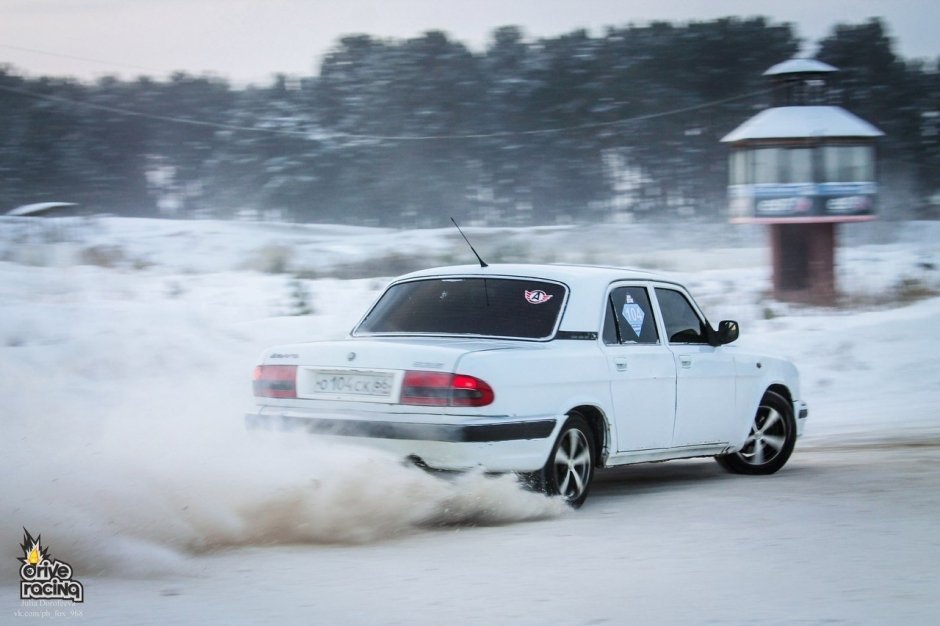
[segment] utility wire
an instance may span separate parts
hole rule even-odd
[[[215,128],[222,130],[268,133],[310,137],[310,133],[280,129],[268,129],[257,127],[243,126],[177,117],[152,114],[99,104],[75,100],[49,94],[42,94],[19,88],[0,85],[0,91],[4,91],[43,100],[80,106],[124,115],[174,123]]]
[[[773,87],[762,90],[682,108],[675,109],[604,122],[587,123],[578,125],[564,127],[517,131],[501,131],[489,133],[449,135],[386,136],[378,135],[360,135],[341,133],[336,134],[347,138],[362,139],[408,141],[439,140],[473,139],[494,138],[515,136],[540,135],[615,126],[679,114],[707,108],[734,101],[748,98],[773,91]]]
[[[774,89],[770,88],[690,106],[604,122],[587,123],[573,126],[516,131],[500,131],[487,133],[420,135],[379,135],[346,133],[341,131],[313,132],[244,126],[185,118],[159,115],[93,103],[80,101],[49,94],[43,94],[20,88],[0,85],[0,90],[38,99],[85,107],[124,115],[188,125],[216,128],[222,130],[264,133],[300,137],[315,140],[320,140],[330,138],[352,140],[385,141],[436,141],[497,138],[506,137],[542,135],[623,125],[695,111],[768,93]]]
[[[45,51],[21,46],[6,44],[0,44],[0,48],[49,56],[67,59],[125,68],[149,71],[157,71],[162,73],[164,71],[155,68],[126,63],[105,60],[60,53]]]

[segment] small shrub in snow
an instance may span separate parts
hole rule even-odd
[[[528,244],[517,242],[512,242],[508,243],[501,243],[492,247],[486,252],[487,260],[493,259],[493,262],[506,263],[516,263],[533,262],[533,253],[531,248]],[[541,256],[538,261],[545,262],[552,262],[550,261],[545,261]]]
[[[343,279],[352,279],[391,276],[397,276],[430,266],[429,260],[422,256],[413,256],[409,254],[392,253],[381,256],[353,263],[345,263],[334,268],[330,273],[332,277]]]
[[[901,276],[889,288],[871,293],[843,293],[840,299],[840,306],[847,309],[858,308],[873,308],[901,306],[940,296],[940,289],[935,285],[924,279],[907,276]]]
[[[907,304],[934,297],[940,294],[937,289],[918,278],[905,277],[898,280],[893,289],[896,299],[900,303]]]
[[[180,282],[175,280],[171,280],[166,283],[166,287],[165,292],[167,297],[171,299],[175,299],[180,297],[186,291]]]
[[[298,279],[307,280],[315,280],[321,277],[321,272],[313,268],[302,268],[293,272],[294,276]]]
[[[114,245],[95,245],[82,249],[79,255],[79,263],[82,265],[89,265],[107,268],[114,268],[120,265],[126,258],[123,250],[120,246]]]
[[[314,311],[311,302],[311,294],[307,286],[302,280],[296,278],[288,282],[289,294],[289,314],[294,316],[311,315]]]
[[[289,247],[282,245],[270,244],[262,247],[257,250],[249,261],[245,263],[245,268],[268,274],[282,274],[287,273],[293,256],[293,251]]]

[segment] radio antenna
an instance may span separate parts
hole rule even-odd
[[[451,220],[471,250],[478,260],[482,268],[488,267],[488,263],[484,262],[458,224],[455,219],[451,216]]]

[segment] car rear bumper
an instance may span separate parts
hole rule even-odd
[[[489,471],[535,471],[545,464],[561,421],[553,416],[525,418],[472,418],[451,422],[427,421],[428,415],[421,415],[422,421],[411,421],[404,415],[393,421],[385,419],[363,419],[291,411],[275,413],[250,413],[245,415],[246,428],[257,430],[293,431],[310,433],[322,438],[387,450],[403,457],[415,457],[435,469],[460,470],[479,468]]]

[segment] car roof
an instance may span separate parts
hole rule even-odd
[[[431,268],[410,273],[400,277],[396,280],[452,275],[479,276],[497,276],[546,279],[569,284],[580,284],[586,282],[597,282],[606,285],[612,282],[622,280],[657,280],[667,282],[676,282],[666,277],[640,269],[568,264],[491,264],[484,268],[479,265],[463,265]]]

